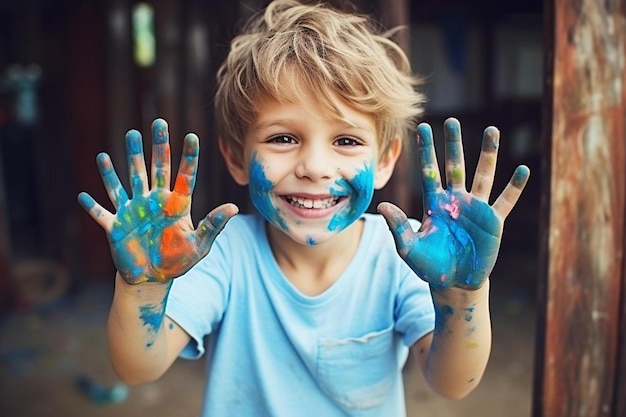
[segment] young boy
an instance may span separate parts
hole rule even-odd
[[[389,202],[378,205],[381,215],[365,213],[375,191],[388,182],[413,119],[420,114],[422,100],[404,54],[365,17],[342,13],[322,5],[302,5],[292,0],[277,0],[251,19],[241,35],[234,39],[227,59],[219,71],[216,107],[221,151],[233,180],[247,187],[258,214],[238,215],[236,206],[227,203],[210,212],[195,231],[189,214],[197,167],[198,139],[193,133],[186,136],[178,175],[171,191],[169,141],[166,122],[154,121],[152,175],[149,189],[140,133],[131,130],[126,136],[132,198],[125,192],[106,153],[97,157],[99,169],[116,212],[112,214],[82,192],[78,201],[106,231],[117,270],[115,291],[107,327],[112,365],[121,378],[132,384],[157,380],[179,356],[189,358],[209,355],[204,416],[400,416],[405,414],[401,371],[409,349],[418,357],[427,381],[438,394],[459,399],[475,388],[482,376],[490,353],[489,276],[496,260],[504,221],[515,204],[529,176],[528,168],[519,166],[502,195],[490,207],[488,200],[493,182],[499,135],[493,126],[485,130],[481,155],[471,191],[467,193],[459,122],[446,120],[446,188],[442,187],[429,125],[418,125],[418,148],[425,198],[425,213],[421,227]]]

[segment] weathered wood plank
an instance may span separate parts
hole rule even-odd
[[[3,161],[4,156],[0,147],[0,313],[4,312],[10,305],[13,292],[13,277],[11,273],[11,246],[9,229],[8,208],[5,186],[4,170]]]
[[[623,276],[625,196],[625,127],[623,118],[626,108],[624,97],[624,46],[626,30],[618,1],[598,2],[594,0],[571,1],[554,0],[548,2],[546,28],[553,43],[547,44],[551,61],[546,106],[550,106],[546,142],[552,144],[546,148],[544,176],[551,179],[544,189],[545,207],[542,229],[546,235],[542,245],[545,277],[542,285],[540,305],[544,310],[539,324],[534,415],[549,417],[572,416],[615,416],[614,403],[621,287]]]

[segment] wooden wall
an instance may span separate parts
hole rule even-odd
[[[542,193],[542,265],[535,387],[534,415],[543,417],[624,416],[624,372],[618,372],[620,360],[623,368],[625,350],[619,324],[623,318],[624,275],[626,168],[626,73],[625,69],[626,25],[623,1],[567,0],[546,0],[546,80],[544,154],[544,175],[550,178]]]

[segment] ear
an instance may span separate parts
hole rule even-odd
[[[374,185],[375,189],[380,189],[385,186],[391,177],[396,163],[397,162],[402,150],[402,139],[397,135],[392,141],[384,155],[381,156],[377,166]]]
[[[218,140],[219,148],[226,164],[227,169],[236,183],[243,186],[249,184],[248,172],[243,162],[243,158],[235,154],[228,142],[220,137]]]

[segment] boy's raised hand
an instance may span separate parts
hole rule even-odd
[[[418,148],[424,194],[424,215],[421,227],[417,232],[413,231],[404,213],[397,207],[389,203],[380,203],[377,210],[385,217],[395,240],[398,253],[416,273],[434,289],[457,287],[471,290],[480,288],[493,269],[499,249],[504,221],[516,203],[530,175],[529,169],[525,166],[517,167],[511,179],[501,194],[491,206],[488,202],[494,179],[500,132],[494,127],[488,127],[484,132],[481,152],[471,191],[467,192],[465,185],[465,168],[459,120],[451,118],[445,121],[444,126],[446,145],[446,176],[447,186],[443,190],[430,126],[424,123],[418,127]]]
[[[166,282],[185,273],[207,254],[214,240],[229,219],[239,211],[234,204],[221,205],[206,216],[195,231],[190,215],[191,197],[196,179],[199,149],[198,137],[192,133],[185,136],[182,156],[173,191],[170,187],[171,169],[169,137],[167,123],[160,118],[152,123],[152,158],[151,189],[148,181],[141,134],[133,129],[126,134],[126,143],[132,198],[128,196],[115,171],[109,155],[102,153],[97,156],[97,164],[107,192],[115,210],[114,214],[105,209],[86,193],[79,193],[78,202],[106,232],[115,266],[125,281],[130,284],[146,282]]]

